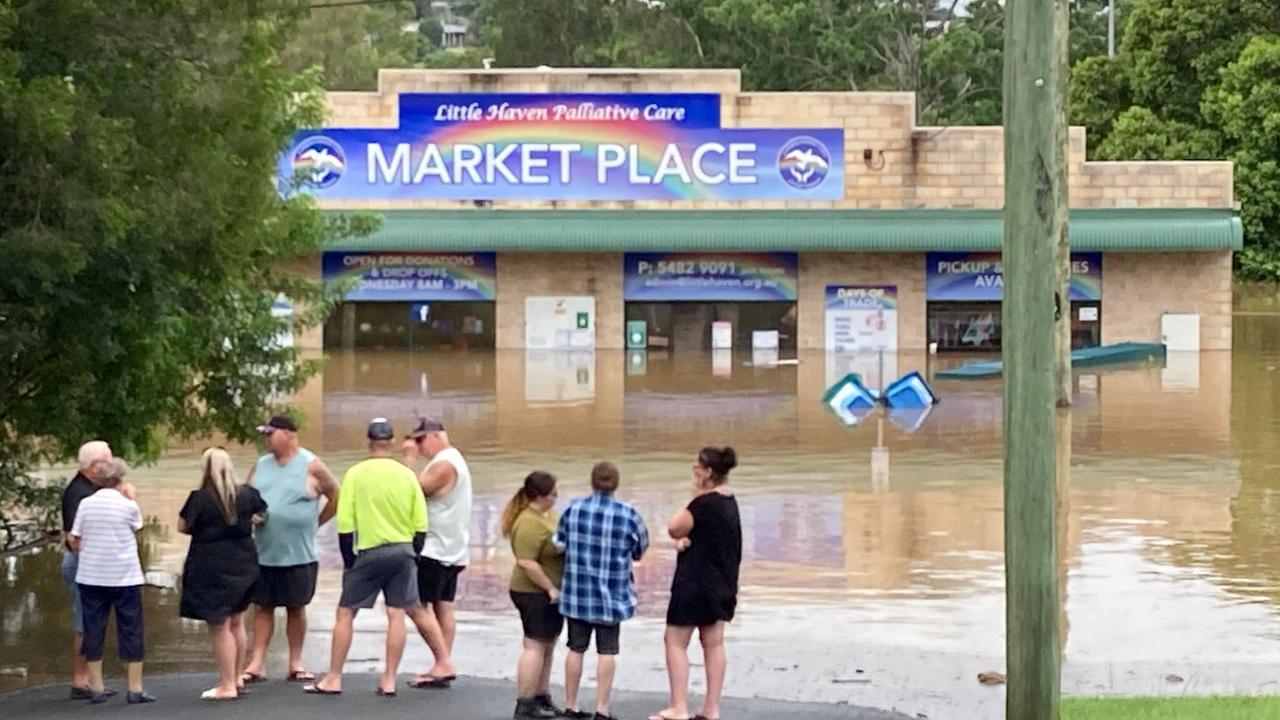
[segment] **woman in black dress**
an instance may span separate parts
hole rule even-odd
[[[733,448],[708,448],[702,450],[693,466],[693,499],[670,520],[668,528],[679,552],[667,615],[665,641],[671,696],[670,706],[649,720],[684,720],[688,718],[689,643],[696,627],[704,651],[707,691],[702,711],[692,717],[707,720],[720,720],[719,705],[725,678],[727,661],[724,643],[725,624],[733,619],[736,607],[742,548],[741,522],[737,502],[727,486],[729,472],[738,464]]]
[[[253,525],[262,521],[268,506],[254,487],[238,485],[231,459],[223,449],[206,450],[202,458],[202,488],[191,493],[181,511],[178,528],[192,537],[184,568],[180,612],[182,617],[207,621],[220,676],[219,685],[201,694],[202,700],[231,700],[239,698],[241,690],[236,683],[245,664],[246,636],[241,616],[250,604],[252,592],[259,575],[257,551],[252,535]]]

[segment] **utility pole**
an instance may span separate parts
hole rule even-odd
[[[1060,687],[1060,603],[1059,586],[1056,385],[1060,323],[1070,316],[1070,300],[1061,292],[1058,258],[1067,220],[1067,137],[1066,108],[1068,0],[1007,0],[1005,5],[1004,104],[1005,197],[1003,254],[1005,289],[1003,308],[1005,561],[1006,587],[1007,720],[1058,720]]]

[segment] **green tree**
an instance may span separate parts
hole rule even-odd
[[[318,124],[323,103],[314,74],[296,75],[279,58],[292,30],[289,14],[216,0],[51,0],[35,3],[0,0],[0,228],[0,455],[0,522],[45,509],[49,494],[34,475],[44,463],[67,460],[86,439],[104,438],[124,457],[154,459],[169,439],[222,433],[234,440],[249,439],[255,419],[302,384],[315,367],[273,340],[284,329],[302,330],[327,310],[320,286],[281,270],[290,259],[317,251],[332,232],[355,232],[357,222],[329,225],[305,197],[279,194],[271,181],[278,157],[297,128]],[[311,308],[284,324],[269,312],[279,292]]]
[[[424,35],[406,28],[418,18],[412,2],[391,2],[378,4],[325,6],[338,0],[323,0],[318,4],[309,6],[293,31],[282,56],[287,69],[300,72],[316,66],[322,69],[324,87],[331,90],[374,90],[377,86],[377,73],[380,68],[417,67],[428,48]]]
[[[1218,128],[1235,164],[1237,191],[1245,200],[1240,209],[1246,231],[1253,241],[1241,258],[1242,269],[1250,276],[1273,280],[1280,276],[1280,219],[1280,35],[1256,36],[1245,46],[1238,59],[1222,70],[1220,83],[1207,91],[1201,106],[1205,120]]]

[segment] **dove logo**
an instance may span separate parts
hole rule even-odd
[[[311,136],[303,140],[296,145],[292,154],[292,166],[295,177],[300,177],[303,182],[316,189],[325,189],[337,183],[342,176],[346,166],[346,160],[341,146],[330,138],[322,136]]]
[[[817,187],[826,179],[831,167],[830,153],[826,146],[815,138],[801,135],[790,140],[782,146],[778,158],[778,169],[783,180],[789,185],[797,189],[806,190]]]

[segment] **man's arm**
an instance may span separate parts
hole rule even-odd
[[[649,544],[649,535],[647,527],[639,513],[633,511],[633,515],[635,527],[635,544],[632,557],[634,561],[639,561],[647,551]]]
[[[319,516],[318,524],[323,525],[333,518],[337,511],[338,503],[339,481],[321,460],[317,458],[310,463],[308,470],[309,474],[316,479],[318,493],[326,498],[326,503]]]
[[[452,463],[441,461],[428,466],[419,477],[419,483],[425,496],[429,498],[450,492],[456,484],[457,478],[457,473]]]

